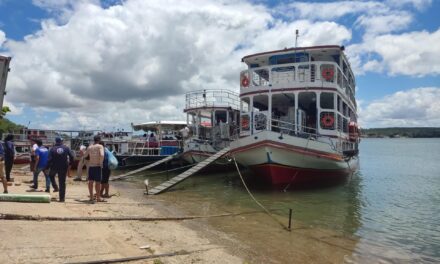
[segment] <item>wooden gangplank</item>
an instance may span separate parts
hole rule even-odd
[[[154,167],[171,160],[177,156],[177,152],[176,154],[171,155],[164,158],[155,162],[140,168],[112,178],[110,179],[113,181],[122,179],[137,173]]]
[[[230,147],[227,147],[217,152],[203,161],[186,171],[161,184],[150,190],[146,192],[146,194],[151,195],[155,195],[165,191],[166,190],[170,188],[183,181],[208,165],[222,156],[228,152],[229,152]]]

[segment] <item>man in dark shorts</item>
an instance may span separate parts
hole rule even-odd
[[[94,138],[94,144],[88,147],[84,156],[85,159],[88,160],[88,186],[91,203],[94,201],[93,189],[93,185],[95,184],[96,197],[97,202],[101,202],[103,201],[100,196],[101,192],[102,169],[103,165],[104,155],[104,147],[98,143],[101,141],[101,137],[97,135]]]
[[[58,175],[59,183],[59,202],[65,202],[66,181],[66,177],[71,164],[73,163],[74,159],[70,148],[62,144],[62,140],[59,136],[55,140],[55,144],[49,151],[47,168],[49,168],[49,177],[51,182],[54,187],[54,192],[58,191],[58,187],[55,180],[55,175]]]
[[[104,144],[101,140],[100,144],[104,147],[104,158],[102,170],[101,190],[101,197],[105,198],[109,198],[109,179],[111,172],[111,171],[108,165],[108,160],[109,158],[107,150]]]

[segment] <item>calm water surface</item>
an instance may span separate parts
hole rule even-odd
[[[246,258],[253,263],[269,262],[274,263],[328,262],[333,263],[355,262],[368,263],[436,263],[440,261],[440,139],[364,139],[360,146],[360,171],[348,179],[346,183],[335,187],[322,189],[284,192],[278,191],[251,190],[255,197],[267,208],[272,210],[278,220],[287,225],[288,208],[293,208],[293,232],[287,232],[274,220],[263,213],[221,218],[211,218],[207,224],[228,234],[240,242],[240,247],[233,247],[239,252],[243,247],[250,250]],[[261,210],[248,195],[236,171],[220,172],[193,176],[170,191],[153,198],[164,200],[184,209],[189,214],[199,214],[206,215],[230,212],[241,212]],[[174,174],[147,176],[151,171],[137,177],[134,181],[149,178],[152,186],[160,183]]]

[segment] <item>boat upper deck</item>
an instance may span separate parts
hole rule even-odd
[[[187,112],[199,109],[204,109],[208,108],[210,109],[214,108],[238,110],[240,109],[240,105],[239,98],[238,94],[230,90],[222,89],[210,89],[208,90],[201,90],[190,92],[185,94],[186,102],[184,112]]]
[[[247,56],[242,59],[248,66],[247,70],[241,72],[240,79],[240,96],[271,91],[292,91],[306,89],[335,90],[345,97],[350,104],[356,109],[355,94],[355,79],[349,63],[343,51],[345,48],[338,46],[315,46],[313,47],[295,48],[259,53]]]

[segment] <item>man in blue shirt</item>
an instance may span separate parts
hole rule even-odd
[[[74,159],[70,148],[62,144],[62,140],[59,136],[55,140],[55,145],[51,148],[49,152],[47,168],[50,168],[49,174],[50,180],[54,187],[54,191],[58,191],[57,185],[55,179],[55,175],[58,175],[59,183],[59,202],[65,202],[66,181],[66,177],[71,164],[73,163]]]
[[[50,188],[50,179],[45,168],[47,167],[49,151],[46,147],[42,145],[42,141],[38,139],[37,139],[35,140],[34,140],[38,147],[35,151],[35,165],[33,181],[33,186],[29,186],[31,187],[29,188],[38,189],[38,177],[41,171],[44,174],[46,182],[46,192],[49,192]],[[55,190],[55,185],[54,188]]]
[[[4,193],[8,193],[7,186],[7,181],[4,175],[4,157],[5,153],[4,151],[3,144],[0,143],[0,180],[2,181],[4,190]]]

